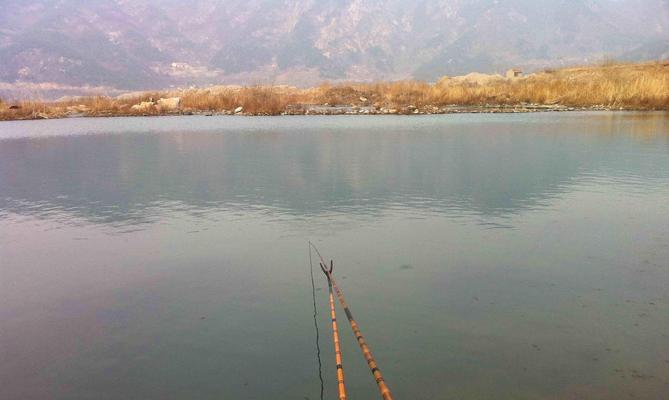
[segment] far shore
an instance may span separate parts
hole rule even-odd
[[[0,118],[0,121],[15,121],[61,119],[92,118],[120,118],[174,116],[242,116],[246,117],[261,116],[270,116],[274,117],[287,116],[336,116],[340,115],[361,116],[396,115],[403,116],[434,115],[459,114],[502,114],[525,113],[574,112],[602,112],[606,111],[613,112],[669,111],[662,109],[611,107],[601,105],[585,107],[570,107],[559,105],[524,104],[514,105],[491,105],[469,106],[450,105],[442,107],[430,106],[418,108],[414,107],[399,109],[385,109],[363,108],[351,105],[330,106],[297,104],[294,108],[280,114],[237,112],[225,110],[221,111],[204,111],[200,110],[186,111],[171,111],[147,113],[108,113],[104,112],[48,114],[39,112],[35,114],[14,118]]]
[[[521,74],[506,76],[474,73],[458,77],[444,77],[434,84],[416,81],[338,84],[323,84],[315,88],[303,89],[287,86],[259,86],[247,87],[229,86],[135,93],[114,97],[99,96],[74,98],[51,102],[33,101],[10,102],[0,100],[0,120],[46,119],[80,117],[148,116],[171,115],[244,115],[248,116],[271,115],[411,115],[473,113],[527,113],[536,112],[646,110],[669,110],[669,61],[630,64],[608,64],[543,71],[525,76]]]

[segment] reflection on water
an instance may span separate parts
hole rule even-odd
[[[571,185],[589,179],[618,179],[627,185],[639,177],[642,189],[648,178],[661,185],[666,177],[665,171],[657,169],[657,157],[664,157],[667,143],[667,120],[656,115],[638,124],[639,114],[627,117],[594,115],[574,123],[566,118],[551,118],[543,125],[533,121],[465,121],[454,124],[435,122],[415,129],[402,125],[396,132],[386,126],[366,130],[362,127],[347,127],[346,119],[339,119],[340,125],[325,129],[304,126],[239,134],[230,128],[217,132],[173,131],[161,134],[125,134],[94,136],[63,136],[6,140],[0,148],[0,198],[2,209],[24,214],[48,216],[64,211],[98,222],[125,222],[132,224],[149,220],[163,209],[181,209],[201,214],[220,209],[240,210],[271,207],[281,212],[297,215],[333,212],[373,215],[383,209],[406,206],[455,215],[469,213],[484,216],[502,216],[538,206],[568,190]],[[628,145],[636,140],[628,137],[611,139],[628,126],[634,135],[647,135],[651,152],[631,150]],[[562,132],[555,134],[556,121],[562,124]]]
[[[419,117],[163,118],[89,119],[1,123],[0,128],[0,350],[0,381],[8,398],[317,398],[319,384],[313,352],[306,242],[312,239],[337,261],[342,283],[398,398],[629,398],[654,398],[669,391],[669,311],[669,116],[659,113],[571,113],[528,115],[463,115]],[[344,356],[351,393],[363,398],[375,396],[375,389],[347,331]],[[325,358],[326,389],[332,394],[332,365]]]

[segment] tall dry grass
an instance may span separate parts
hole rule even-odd
[[[392,82],[325,84],[309,89],[301,89],[283,86],[221,87],[165,92],[149,92],[121,98],[101,97],[87,97],[65,102],[47,103],[32,101],[11,104],[19,107],[11,110],[9,102],[0,103],[0,119],[15,119],[34,118],[38,116],[56,117],[65,115],[73,109],[85,109],[87,115],[119,115],[160,114],[161,110],[154,108],[133,111],[132,105],[165,97],[181,96],[181,110],[197,112],[229,112],[241,106],[244,113],[259,115],[278,115],[294,104],[365,105],[378,108],[439,107],[450,105],[472,106],[493,105],[518,105],[524,103],[581,107],[603,106],[612,108],[669,110],[669,62],[626,64],[608,62],[598,65],[544,71],[521,78],[507,79],[500,76],[485,76],[481,79],[443,78],[434,84],[412,80]]]
[[[35,118],[39,115],[45,115],[56,116],[56,113],[53,111],[51,106],[47,103],[36,101],[22,101],[13,103],[3,102],[0,106],[0,120],[5,120],[28,119]]]
[[[572,68],[535,74],[522,79],[500,80],[484,85],[479,85],[462,83],[454,84],[443,82],[434,86],[432,92],[432,102],[437,105],[446,104],[516,104],[520,103],[553,104],[584,107],[599,105],[614,107],[650,109],[669,109],[669,63],[648,63],[650,64],[614,65],[610,64],[592,67]]]
[[[277,115],[282,113],[290,103],[299,100],[293,94],[280,91],[272,87],[267,87],[258,86],[254,87],[247,87],[235,89],[227,89],[214,91],[210,90],[194,90],[184,92],[181,98],[181,108],[199,111],[231,111],[242,106],[244,113],[268,115]]]
[[[527,103],[547,105],[558,104],[578,107],[599,106],[641,109],[669,109],[669,62],[660,62],[637,64],[614,64],[610,62],[602,65],[546,71],[515,79],[498,78],[480,82],[468,80],[443,78],[433,85],[417,81],[382,82],[370,84],[354,84],[331,86],[327,85],[319,87],[314,97],[318,103],[341,104],[357,104],[360,97],[368,98],[373,103],[380,106],[400,108],[412,105],[419,107],[429,105],[439,106],[452,105],[512,105]]]

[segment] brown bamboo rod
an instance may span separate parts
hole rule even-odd
[[[318,250],[314,244],[309,242],[310,246],[312,246],[321,260],[320,266],[327,278],[330,291],[331,307],[334,322],[334,312],[332,296],[332,289],[334,286],[339,302],[344,310],[352,330],[365,359],[374,377],[381,395],[384,400],[393,400],[393,396],[384,379],[376,361],[360,330],[359,326],[355,320],[345,300],[343,293],[332,276],[333,266],[333,261],[331,260],[329,268]]]
[[[384,379],[376,361],[373,356],[371,350],[365,341],[357,323],[354,318],[344,298],[342,291],[340,290],[331,274],[328,274],[329,279],[337,294],[340,303],[346,315],[355,337],[366,361],[375,379],[381,395],[384,400],[393,400],[392,395]]]
[[[339,400],[346,400],[347,397],[345,388],[343,366],[337,322],[336,315],[334,298],[331,281],[328,281],[329,291],[329,296],[331,316],[332,323],[333,337],[335,352],[336,365]]]

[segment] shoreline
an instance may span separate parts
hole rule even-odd
[[[618,107],[611,107],[600,105],[595,106],[577,107],[558,105],[522,104],[520,105],[500,105],[462,106],[452,105],[440,107],[433,106],[421,107],[409,107],[402,109],[390,109],[366,107],[358,107],[349,105],[341,106],[296,105],[279,114],[262,113],[237,112],[226,110],[219,111],[185,110],[166,112],[138,113],[110,113],[102,112],[80,113],[65,113],[56,115],[37,112],[31,115],[14,118],[0,119],[0,122],[80,118],[150,117],[173,116],[241,116],[245,117],[264,116],[280,117],[285,116],[338,116],[342,115],[361,116],[372,115],[376,116],[383,115],[409,116],[422,115],[473,114],[503,114],[569,112],[585,112],[589,111],[606,112],[669,112],[665,109]]]
[[[303,88],[284,86],[219,86],[132,93],[115,97],[103,96],[71,98],[52,101],[0,101],[0,120],[52,119],[74,117],[98,117],[176,115],[236,115],[253,116],[306,115],[422,115],[468,113],[517,113],[583,111],[644,111],[669,110],[669,60],[648,63],[599,65],[549,70],[518,77],[474,73],[457,77],[443,77],[435,83],[419,81],[406,81],[330,84],[326,82],[317,87]]]

